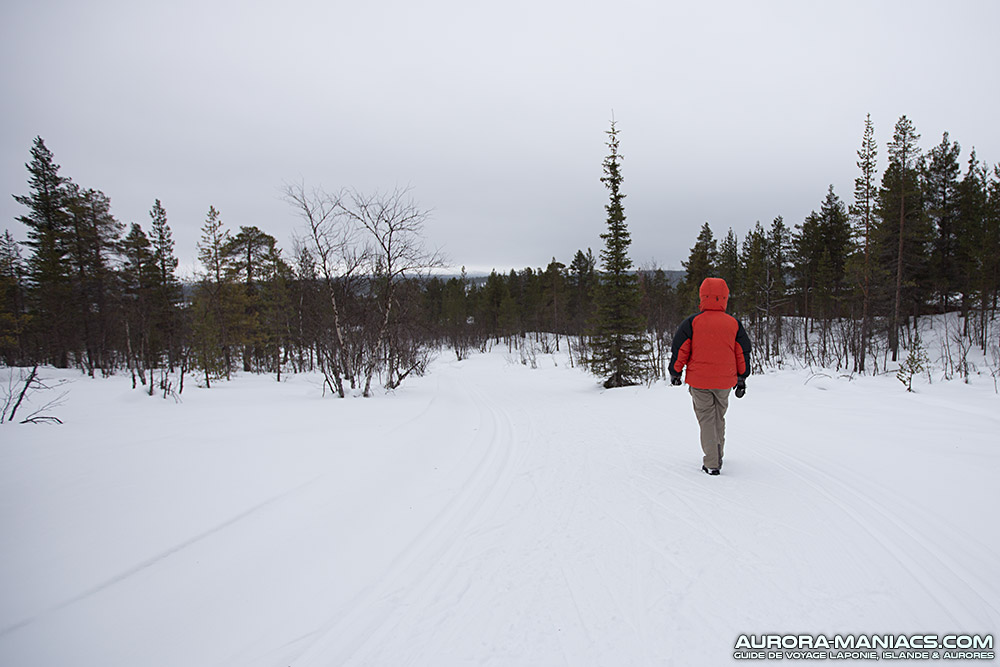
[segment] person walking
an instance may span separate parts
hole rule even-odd
[[[725,419],[731,390],[735,388],[736,398],[742,398],[746,391],[746,379],[750,373],[751,341],[741,323],[726,312],[730,288],[723,279],[710,277],[704,280],[699,289],[700,311],[684,320],[673,337],[669,367],[672,385],[681,386],[681,375],[686,365],[685,381],[689,386],[695,414],[699,423],[703,461],[702,470],[709,475],[719,475],[722,467],[725,441]]]

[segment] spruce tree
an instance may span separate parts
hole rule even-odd
[[[699,292],[700,286],[704,279],[714,275],[718,261],[718,252],[717,243],[708,222],[703,225],[686,262],[682,262],[682,266],[686,269],[686,274],[681,287],[683,302],[688,310],[697,310],[700,303]]]
[[[608,231],[600,236],[606,243],[600,254],[602,266],[597,292],[597,309],[592,346],[591,367],[596,374],[608,376],[603,385],[607,388],[620,387],[637,383],[645,374],[645,361],[648,345],[644,332],[644,323],[640,313],[641,294],[628,252],[631,240],[625,220],[623,202],[625,195],[621,192],[622,176],[620,166],[622,158],[619,152],[618,129],[612,120],[607,144],[610,152],[603,162],[604,175],[600,180],[610,192],[610,201],[606,206]]]

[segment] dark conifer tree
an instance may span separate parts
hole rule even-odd
[[[19,246],[9,231],[6,229],[0,240],[0,361],[9,367],[23,362],[27,359],[22,346],[22,338],[27,322],[25,310],[25,269]]]
[[[232,274],[228,269],[226,249],[231,239],[214,206],[210,206],[206,221],[202,228],[202,235],[198,245],[198,256],[204,270],[194,295],[192,344],[196,363],[200,365],[205,374],[206,385],[210,386],[211,377],[223,377],[229,379],[233,370],[234,323],[242,310],[240,294],[234,284]]]
[[[695,243],[690,252],[688,260],[681,263],[687,272],[681,286],[682,298],[688,310],[697,310],[700,302],[699,295],[700,286],[704,279],[714,275],[718,262],[718,252],[717,243],[708,222],[703,225]]]
[[[639,310],[641,299],[637,278],[628,254],[631,238],[626,224],[623,202],[625,195],[621,192],[622,176],[620,167],[622,158],[619,152],[618,130],[612,120],[608,144],[610,152],[603,162],[604,174],[601,180],[610,192],[610,201],[606,206],[608,231],[600,236],[605,242],[605,247],[601,252],[602,268],[597,291],[597,308],[592,345],[591,367],[596,374],[608,376],[603,386],[610,388],[634,384],[644,376],[648,344],[644,334],[644,324]]]
[[[27,240],[24,244],[33,250],[27,261],[27,275],[30,288],[30,310],[32,314],[35,354],[35,358],[64,368],[70,364],[72,319],[69,307],[73,302],[73,294],[70,263],[65,260],[70,250],[69,180],[58,173],[60,169],[41,137],[36,137],[31,150],[31,160],[28,164],[30,194],[14,197],[17,202],[28,208],[28,213],[16,219],[27,227]]]
[[[149,383],[151,393],[153,379],[152,372],[158,365],[160,351],[153,321],[154,299],[157,280],[157,271],[151,243],[139,224],[133,223],[121,244],[121,252],[124,262],[119,272],[123,301],[122,308],[128,369],[132,371],[133,387],[137,378],[146,385],[146,370],[150,372]]]
[[[443,286],[441,301],[441,319],[446,336],[456,355],[456,360],[461,361],[467,357],[470,344],[468,333],[469,304],[467,297],[469,281],[463,266],[460,278],[452,278]]]
[[[586,329],[586,324],[592,320],[593,312],[593,297],[597,280],[596,275],[596,261],[590,248],[585,253],[581,250],[577,251],[570,265],[567,278],[569,291],[569,315],[572,333],[582,335]]]
[[[151,223],[150,240],[154,264],[156,269],[156,284],[153,297],[152,316],[159,337],[167,354],[167,364],[172,370],[177,362],[180,352],[178,343],[179,314],[178,310],[182,295],[181,285],[176,275],[178,261],[174,254],[174,243],[166,212],[158,198],[150,211]]]
[[[888,145],[889,165],[883,176],[879,197],[879,236],[882,263],[894,276],[894,291],[892,295],[889,334],[889,345],[893,362],[898,359],[899,339],[904,303],[904,285],[908,287],[908,295],[914,301],[919,301],[918,290],[910,287],[925,279],[926,245],[929,240],[925,222],[922,193],[918,176],[921,157],[917,142],[920,137],[911,121],[904,114],[897,122],[892,140]]]
[[[743,298],[744,269],[741,265],[738,240],[733,230],[729,228],[726,236],[719,245],[715,271],[715,275],[724,279],[729,287],[730,295],[727,311],[741,318],[745,313],[749,305]]]
[[[243,371],[250,372],[253,368],[254,361],[262,358],[261,352],[262,326],[261,317],[262,305],[261,287],[279,272],[281,262],[275,238],[254,226],[249,227],[243,226],[237,235],[228,240],[222,251],[228,277],[235,282],[241,282],[244,288],[241,301],[243,305],[242,315],[234,319],[230,331],[234,338],[243,341]]]
[[[869,113],[866,118],[861,148],[857,152],[858,158],[857,165],[861,172],[855,180],[854,203],[849,210],[854,222],[855,243],[860,250],[855,272],[862,297],[862,312],[856,356],[856,370],[865,373],[867,352],[872,328],[871,314],[873,269],[872,234],[875,224],[875,217],[878,192],[876,184],[877,162],[877,146],[874,136],[874,127]]]
[[[941,143],[930,151],[923,177],[923,188],[926,212],[934,228],[933,252],[931,266],[933,283],[943,311],[948,309],[951,295],[959,290],[959,231],[958,191],[960,168],[959,163],[960,147],[957,142],[950,142],[949,135],[945,131]]]
[[[560,334],[566,333],[566,327],[565,323],[567,308],[567,299],[566,266],[553,257],[545,271],[539,275],[541,291],[541,311],[539,319],[543,324],[542,329],[556,334],[556,351],[560,349]]]
[[[850,250],[851,229],[845,207],[831,185],[819,212],[812,211],[800,226],[793,240],[798,289],[807,326],[807,333],[812,331],[814,324],[820,323],[820,335],[819,362],[825,363],[830,349],[831,319],[839,315],[838,308],[845,284],[846,274],[846,259]],[[814,354],[807,338],[807,355]]]
[[[79,358],[91,376],[96,366],[106,374],[112,371],[112,333],[117,323],[113,321],[111,304],[114,287],[112,264],[123,228],[110,212],[110,200],[104,193],[91,189],[84,190],[70,183],[68,211],[72,236],[67,256],[72,268],[74,301],[72,309],[76,343],[83,351]]]
[[[753,340],[766,351],[768,341],[765,335],[766,309],[769,275],[769,264],[767,236],[759,220],[753,229],[744,239],[740,261],[744,277],[740,294],[740,300],[744,305],[742,320],[750,329]]]
[[[988,275],[989,255],[1000,255],[1000,250],[989,243],[987,230],[988,226],[988,171],[979,161],[974,149],[969,158],[967,170],[956,190],[958,238],[957,257],[958,271],[962,294],[961,311],[965,325],[964,334],[969,335],[969,313],[978,294],[981,307],[985,308],[984,296],[989,293],[989,289],[984,289],[988,281],[983,279]]]

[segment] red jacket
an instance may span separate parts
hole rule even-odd
[[[705,278],[699,290],[701,312],[686,319],[681,325],[674,336],[669,370],[672,375],[679,376],[686,365],[687,369],[685,380],[692,387],[703,389],[723,389],[735,387],[739,378],[746,378],[750,373],[750,340],[740,322],[735,318],[725,313],[730,291],[724,280],[719,278]]]

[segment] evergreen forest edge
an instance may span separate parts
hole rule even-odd
[[[186,376],[207,387],[239,370],[255,373],[322,371],[328,391],[343,398],[351,389],[370,396],[374,380],[390,390],[425,370],[433,353],[447,346],[458,359],[503,344],[533,365],[536,354],[566,348],[571,364],[586,366],[612,387],[665,378],[673,331],[697,306],[698,285],[711,274],[725,279],[731,289],[729,312],[742,320],[754,343],[754,366],[778,365],[787,354],[810,364],[858,373],[884,373],[920,354],[918,319],[929,314],[959,312],[960,329],[950,334],[956,351],[944,361],[945,376],[969,376],[968,350],[991,351],[1000,368],[1000,340],[991,340],[1000,289],[1000,167],[981,163],[973,150],[962,166],[960,146],[945,132],[939,144],[922,152],[915,126],[905,115],[896,122],[884,173],[876,172],[878,148],[870,115],[865,122],[852,201],[846,205],[831,185],[819,208],[790,229],[780,216],[764,227],[759,221],[740,241],[731,228],[719,239],[706,221],[692,247],[680,279],[655,266],[637,270],[630,261],[617,127],[612,121],[602,181],[609,191],[605,245],[597,259],[590,249],[577,251],[568,266],[553,259],[548,266],[475,279],[432,275],[443,260],[423,242],[426,215],[406,189],[368,194],[348,189],[333,193],[294,184],[285,187],[285,198],[303,221],[290,258],[285,256],[274,237],[255,227],[227,230],[219,211],[210,206],[198,245],[199,272],[193,285],[181,284],[167,214],[159,199],[152,204],[149,226],[121,224],[112,214],[109,197],[65,178],[40,136],[30,150],[28,194],[14,197],[27,211],[16,220],[27,228],[27,241],[18,243],[7,230],[0,240],[0,361],[9,366],[77,367],[91,376],[130,373],[133,385],[166,396],[181,393]]]

